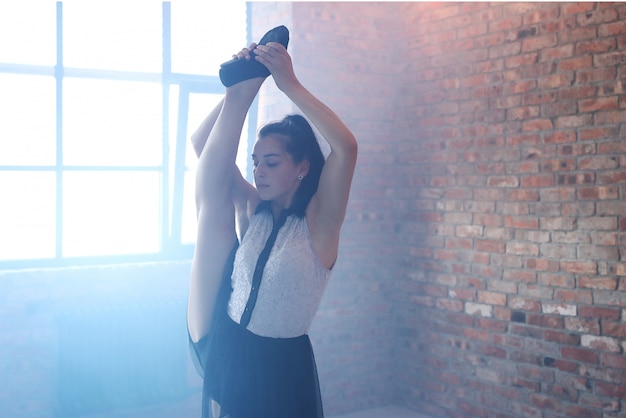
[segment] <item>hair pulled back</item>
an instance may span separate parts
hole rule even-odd
[[[306,208],[312,197],[317,190],[321,174],[325,159],[315,134],[310,124],[303,116],[295,114],[285,116],[282,120],[264,125],[259,131],[257,140],[261,140],[265,137],[272,134],[278,135],[282,141],[286,152],[291,156],[294,163],[297,164],[305,160],[309,161],[309,169],[308,173],[301,181],[300,185],[293,198],[292,204],[290,209],[298,216],[304,216]]]

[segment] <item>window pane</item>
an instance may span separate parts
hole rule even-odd
[[[172,42],[172,72],[178,72],[209,75],[217,75],[221,63],[228,60],[232,55],[246,45],[246,2],[241,0],[215,2],[203,1],[173,2],[171,8],[172,20],[171,24]]]
[[[54,77],[27,75],[0,74],[0,114],[2,118],[0,125],[0,165],[55,165],[56,152],[55,83]]]
[[[56,61],[56,8],[55,3],[51,1],[38,3],[23,1],[13,1],[11,2],[3,2],[0,6],[0,62],[9,63],[37,65],[55,65]]]
[[[162,2],[153,1],[149,2],[117,1],[98,1],[64,0],[63,8],[64,65],[71,67],[128,71],[161,72],[162,66]]]
[[[80,256],[114,255],[158,252],[160,247],[160,174],[153,172],[65,172],[63,184],[63,257]]]
[[[56,191],[55,180],[55,172],[28,172],[0,171],[0,195],[2,199],[0,206],[0,260],[9,260],[37,258],[51,258],[55,256],[55,195]]]
[[[64,163],[68,165],[160,165],[162,158],[162,89],[160,84],[104,80],[94,80],[69,78],[64,81],[63,94],[63,141]]]

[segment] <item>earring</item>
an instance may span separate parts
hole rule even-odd
[[[302,180],[303,178],[302,174],[301,176],[300,174],[298,177],[299,180]]]

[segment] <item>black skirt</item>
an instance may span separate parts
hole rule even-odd
[[[228,315],[226,310],[230,287],[230,275],[225,275],[215,311],[210,333],[195,344],[189,338],[193,360],[204,379],[203,392],[202,418],[211,418],[211,400],[220,404],[220,415],[233,418],[323,418],[323,411],[317,371],[312,347],[308,335],[291,338],[274,338],[264,337],[254,334],[232,320]]]

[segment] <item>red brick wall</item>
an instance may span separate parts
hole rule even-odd
[[[626,80],[626,7],[619,3],[296,3],[289,4],[293,38],[291,49],[297,71],[309,87],[333,107],[355,132],[360,144],[360,153],[340,259],[315,329],[325,398],[331,411],[397,401],[437,417],[616,417],[626,411],[626,323],[626,169],[626,103],[623,84]],[[389,347],[389,326],[395,330],[393,345]],[[261,18],[262,7],[252,17]]]
[[[623,87],[626,76],[626,6],[618,3],[414,3],[402,5],[406,31],[400,40],[406,52],[405,93],[397,102],[409,125],[409,134],[395,140],[395,215],[398,228],[396,249],[401,270],[395,281],[397,318],[400,324],[397,356],[401,396],[408,405],[441,417],[624,417],[626,392],[626,160],[626,98]]]

